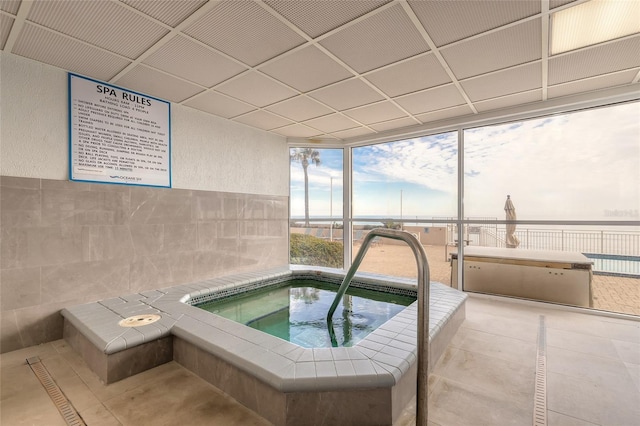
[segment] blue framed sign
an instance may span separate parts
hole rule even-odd
[[[170,103],[162,100],[71,73],[69,73],[69,111],[70,179],[77,181],[167,187],[171,187],[171,144]]]

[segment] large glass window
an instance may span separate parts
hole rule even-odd
[[[513,122],[490,125],[434,135],[350,148],[351,200],[351,217],[342,217],[343,150],[304,148],[309,156],[305,167],[304,150],[291,149],[291,201],[292,263],[329,266],[341,265],[342,242],[352,240],[351,254],[354,258],[368,232],[375,227],[402,229],[412,233],[422,244],[427,254],[432,280],[457,287],[461,281],[464,290],[544,301],[640,315],[637,300],[633,298],[640,287],[640,173],[640,103],[633,102]],[[374,239],[358,271],[416,278],[415,257],[403,241]],[[458,146],[464,147],[463,170],[458,171]],[[464,263],[458,266],[460,248],[464,246]],[[462,181],[465,196],[460,200],[457,189]],[[335,254],[325,243],[337,242]],[[458,217],[458,204],[463,207],[464,217]],[[343,228],[352,230],[352,235],[343,235]],[[465,137],[458,142],[458,131]]]
[[[446,222],[454,220],[457,213],[457,190],[458,140],[456,131],[435,135],[354,148],[352,152],[353,220],[353,257],[357,254],[364,237],[372,228],[379,227],[402,229],[415,235],[424,246],[431,264],[432,278],[448,283],[450,279],[450,269],[447,262],[446,247],[447,241],[453,237],[453,224]],[[406,277],[417,277],[417,268],[412,250],[403,242],[387,239],[375,239],[358,270],[382,274]]]
[[[640,289],[640,230],[632,223],[640,218],[640,121],[640,103],[628,103],[518,122],[469,129],[464,132],[464,159],[465,215],[493,218],[497,223],[465,224],[473,231],[465,257],[463,285],[464,290],[519,297],[640,315],[639,300],[627,297]],[[585,224],[565,223],[579,221]]]
[[[290,263],[343,268],[343,188],[343,149],[290,148]]]

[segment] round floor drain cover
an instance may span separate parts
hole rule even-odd
[[[123,327],[135,327],[147,325],[157,321],[162,317],[160,315],[152,314],[145,314],[143,315],[138,315],[129,317],[120,321],[119,325]]]

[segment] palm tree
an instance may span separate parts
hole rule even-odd
[[[304,173],[305,185],[305,226],[309,227],[309,212],[308,179],[308,172],[307,170],[310,162],[317,166],[321,163],[319,151],[312,148],[297,148],[290,151],[290,161],[299,161],[302,165]]]

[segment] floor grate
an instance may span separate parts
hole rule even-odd
[[[59,387],[52,378],[50,374],[37,356],[35,357],[27,358],[27,362],[34,373],[45,389],[66,422],[70,426],[86,426],[85,423],[68,400],[64,395]]]
[[[547,397],[546,374],[546,334],[545,317],[541,315],[539,321],[539,327],[537,347],[536,370],[535,386],[534,405],[534,413],[533,426],[547,426]]]

